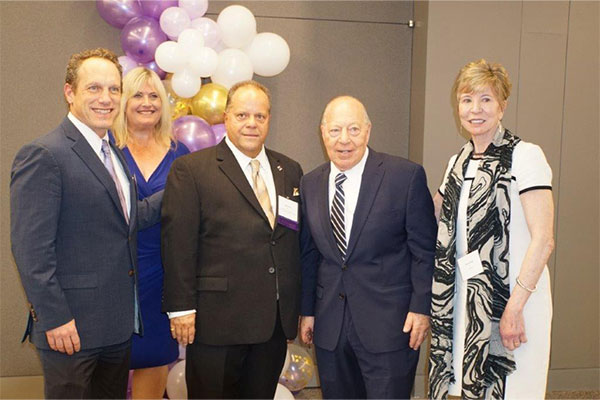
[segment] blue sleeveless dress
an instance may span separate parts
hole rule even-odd
[[[159,223],[138,232],[138,292],[144,331],[144,336],[133,335],[131,353],[131,369],[147,368],[166,365],[176,360],[179,352],[177,342],[171,337],[169,320],[166,314],[161,312],[161,304],[164,273],[161,258],[161,240],[160,235],[161,225]],[[140,200],[164,189],[168,173],[174,160],[178,157],[189,153],[188,147],[179,142],[175,149],[170,149],[147,182],[141,172],[127,147],[123,148],[124,155],[131,173],[135,175],[138,186],[138,194]]]

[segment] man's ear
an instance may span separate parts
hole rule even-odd
[[[65,83],[63,90],[64,91],[64,95],[66,100],[69,105],[72,105],[75,92],[73,88],[69,83]]]

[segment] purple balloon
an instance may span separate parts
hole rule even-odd
[[[166,78],[167,74],[166,72],[159,68],[155,61],[154,60],[150,62],[141,65],[153,71],[159,76],[162,81]]]
[[[140,0],[143,15],[147,16],[152,17],[158,20],[162,12],[166,9],[170,7],[178,7],[178,0]]]
[[[142,8],[138,0],[96,0],[97,9],[101,17],[109,24],[117,28],[123,28],[129,20],[134,17],[142,15]]]
[[[118,60],[122,68],[122,73],[124,77],[131,69],[138,67],[138,63],[136,61],[125,55],[118,57]]]
[[[121,32],[120,39],[122,48],[129,57],[139,63],[147,63],[152,61],[157,47],[163,42],[167,40],[166,36],[162,31],[158,22],[154,18],[142,16],[132,18],[123,28]]]
[[[180,117],[173,122],[173,133],[177,140],[181,142],[192,152],[202,149],[214,146],[216,145],[214,134],[209,124],[201,118],[193,115],[189,115]]]
[[[222,122],[221,124],[212,125],[212,130],[215,137],[216,143],[217,144],[221,142],[225,136],[226,134],[226,130],[225,126]]]

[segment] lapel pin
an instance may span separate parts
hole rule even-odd
[[[296,187],[294,187],[293,190],[293,196],[298,196],[299,194],[299,189]]]
[[[281,172],[283,169],[280,165],[277,165],[277,170]]]

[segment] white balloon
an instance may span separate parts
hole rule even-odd
[[[256,33],[256,21],[254,16],[250,10],[245,7],[238,5],[231,5],[222,10],[217,19],[217,23],[221,29],[222,39],[223,43],[228,47],[233,48],[242,48],[252,41]]]
[[[274,398],[274,400],[293,400],[295,399],[292,393],[283,385],[279,383],[278,382]],[[170,395],[169,398],[171,398]]]
[[[167,382],[166,389],[169,399],[187,399],[187,390],[185,376],[185,367],[187,361],[183,360],[174,365],[170,371],[167,378]]]
[[[205,46],[213,48],[217,51],[216,46],[220,43],[221,39],[221,31],[219,26],[216,22],[209,18],[203,17],[192,20],[191,27],[197,29],[202,33],[204,38]]]
[[[173,90],[179,97],[186,98],[190,98],[194,96],[199,90],[201,86],[201,81],[200,77],[196,75],[191,71],[187,67],[181,71],[178,71],[174,73],[171,79],[171,86]]]
[[[197,30],[192,28],[188,28],[180,33],[178,39],[178,43],[183,47],[184,51],[188,57],[192,54],[198,51],[204,47],[204,40],[203,36],[201,32]]]
[[[205,14],[208,8],[208,0],[179,0],[179,6],[185,10],[192,19],[196,18],[201,17]]]
[[[167,41],[160,44],[155,51],[155,60],[157,64],[162,70],[173,73],[182,70],[185,66],[187,58],[183,49],[178,43],[171,41]]]
[[[160,26],[163,32],[171,38],[178,37],[181,32],[186,29],[190,27],[191,23],[191,19],[187,13],[183,8],[177,7],[169,7],[163,11],[160,17]]]
[[[238,49],[227,49],[219,53],[219,62],[216,70],[211,76],[212,82],[225,86],[228,89],[236,83],[242,81],[248,80],[252,78],[253,72],[252,64],[248,56],[242,51]]]
[[[212,75],[215,71],[218,65],[219,61],[219,57],[215,50],[211,48],[207,47],[202,47],[200,50],[190,55],[188,59],[188,66],[191,72],[195,75],[202,77],[208,77]]]
[[[264,32],[256,35],[251,43],[245,50],[251,60],[253,67],[255,73],[262,76],[271,77],[281,73],[288,65],[290,58],[290,50],[286,41],[280,36],[274,33]]]

